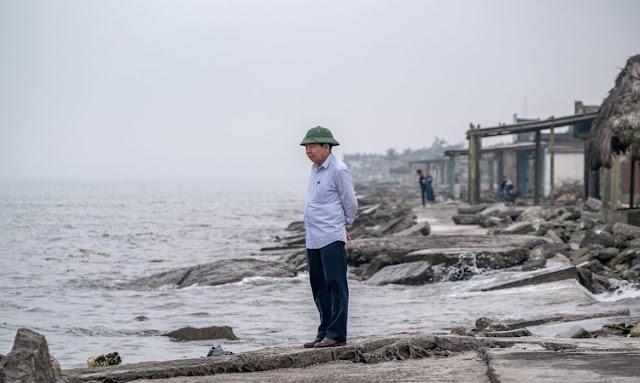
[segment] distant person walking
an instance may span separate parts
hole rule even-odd
[[[315,340],[304,344],[305,348],[319,348],[340,346],[346,344],[347,334],[348,300],[349,296],[346,273],[347,269],[345,246],[350,237],[345,226],[354,222],[357,205],[351,173],[344,163],[336,158],[331,151],[333,146],[339,145],[329,130],[319,126],[309,130],[300,145],[305,146],[306,155],[312,163],[304,210],[305,237],[309,270],[309,277],[314,300],[319,313],[320,321]]]
[[[423,173],[421,169],[418,169],[417,172],[419,178],[418,180],[421,192],[422,206],[424,207],[426,204],[426,189],[427,183],[426,178]]]

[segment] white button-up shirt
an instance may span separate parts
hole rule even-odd
[[[316,164],[312,164],[310,177],[305,202],[304,217],[306,241],[306,249],[318,249],[336,241],[342,241],[346,243],[346,225],[353,223],[358,206],[350,171],[344,163],[336,158],[333,154],[330,154],[320,168]]]

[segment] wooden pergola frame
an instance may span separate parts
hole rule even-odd
[[[534,204],[540,204],[542,174],[541,135],[542,130],[550,130],[549,150],[550,150],[552,189],[553,190],[554,146],[554,128],[584,123],[591,123],[598,117],[598,112],[591,112],[560,117],[556,118],[552,117],[546,120],[521,122],[521,123],[484,128],[477,127],[472,124],[466,135],[469,142],[468,147],[469,158],[468,181],[468,187],[469,203],[476,204],[480,202],[480,162],[482,151],[481,141],[483,137],[488,137],[535,132],[535,155]],[[593,180],[589,182],[592,175],[585,166],[585,189],[590,184],[594,184]],[[593,194],[588,192],[587,195]]]

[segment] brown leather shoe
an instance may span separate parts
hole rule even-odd
[[[345,342],[340,342],[336,340],[329,338],[325,337],[323,340],[313,346],[315,348],[319,348],[336,347],[343,346],[347,343]]]
[[[315,338],[312,342],[304,343],[303,346],[305,348],[313,348],[315,345],[316,344],[322,341],[322,339],[320,338]]]

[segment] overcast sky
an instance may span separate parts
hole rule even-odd
[[[319,124],[331,129],[342,144],[335,153],[371,152],[429,146],[436,135],[452,142],[461,142],[470,121],[487,126],[510,121],[513,112],[535,118],[571,114],[576,98],[593,105],[602,101],[628,56],[640,53],[640,1],[346,1],[241,1],[152,0],[142,1],[54,1],[0,0],[0,177],[230,177],[289,177],[306,176],[309,164],[299,144],[307,129]]]

